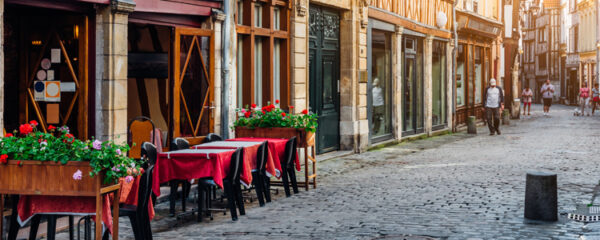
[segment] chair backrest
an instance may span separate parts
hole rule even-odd
[[[206,136],[198,136],[194,137],[181,137],[184,139],[188,141],[191,147],[192,146],[201,144],[205,142]]]
[[[154,165],[150,165],[141,176],[138,191],[138,202],[137,209],[138,213],[147,214],[148,214],[148,204],[152,191],[151,186],[152,188],[152,181],[153,171]]]
[[[297,147],[296,140],[297,140],[295,136],[291,138],[286,142],[285,153],[285,159],[284,159],[286,167],[292,167],[296,156],[296,151]]]
[[[222,141],[223,141],[223,138],[220,136],[214,133],[210,133],[206,136],[205,141],[205,142]]]
[[[259,146],[257,153],[257,164],[259,172],[264,173],[266,170],[266,165],[268,157],[268,143],[269,142],[265,141]]]
[[[141,153],[141,158],[143,159],[145,158],[149,166],[150,165],[151,166],[155,164],[157,159],[157,149],[155,145],[149,142],[145,142],[142,144]]]
[[[177,150],[188,149],[190,148],[190,144],[189,143],[186,139],[177,137],[179,138],[177,138],[173,139],[170,150],[172,151]]]
[[[130,146],[129,157],[136,159],[141,158],[141,148],[143,142],[149,142],[154,143],[154,137],[155,137],[152,133],[156,127],[150,118],[143,116],[139,116],[134,118],[129,122],[128,129],[128,137],[127,142]]]
[[[237,148],[233,154],[232,153],[231,159],[229,173],[226,177],[234,184],[240,183],[239,182],[243,164],[243,148]]]

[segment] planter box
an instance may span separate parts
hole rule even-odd
[[[106,187],[101,184],[102,176],[96,176],[92,177],[88,174],[92,170],[88,162],[70,162],[63,164],[57,162],[22,160],[22,166],[17,165],[18,160],[9,160],[7,165],[0,165],[0,193],[7,194],[40,195],[75,196],[97,196],[101,187]],[[82,180],[74,180],[73,175],[77,170],[82,170]]]
[[[288,139],[292,137],[296,136],[297,140],[297,144],[299,148],[304,148],[308,146],[314,146],[314,132],[308,132],[303,129],[273,127],[275,128],[255,128],[239,127],[235,127],[235,137],[246,137],[269,138],[284,138]]]
[[[19,160],[9,160],[7,164],[0,164],[0,197],[0,206],[4,206],[4,195],[41,195],[64,196],[96,197],[96,226],[100,226],[102,219],[102,199],[103,195],[114,192],[115,196],[113,202],[113,239],[118,239],[119,194],[120,184],[106,185],[102,184],[103,180],[102,174],[91,177],[89,174],[91,169],[89,162],[69,162],[65,164],[54,162],[47,162],[28,160],[21,160],[22,165],[17,164]],[[73,175],[77,170],[81,170],[82,174],[82,180],[74,180]],[[96,228],[96,239],[102,239],[102,228]],[[2,230],[3,220],[0,216],[0,228]]]

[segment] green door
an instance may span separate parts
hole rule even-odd
[[[317,132],[317,152],[318,154],[339,149],[339,78],[340,74],[339,65],[339,14],[335,11],[316,6],[310,6],[310,21],[309,58],[310,109],[319,116]]]

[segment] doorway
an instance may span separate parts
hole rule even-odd
[[[339,14],[335,11],[317,6],[310,6],[310,13],[309,67],[310,108],[318,115],[318,125],[316,134],[317,138],[317,154],[338,150],[339,148],[339,80],[340,75],[339,44]]]
[[[418,134],[424,132],[424,99],[422,67],[422,43],[421,39],[416,37],[407,36],[403,38],[403,60],[404,64],[403,68],[403,100],[402,102],[403,136]]]
[[[68,126],[72,134],[81,139],[88,139],[88,32],[89,20],[86,15],[70,12],[18,6],[7,6],[4,19],[5,59],[5,109],[4,113],[5,125],[5,130],[9,132],[17,128],[19,124],[34,120],[39,123],[38,130],[47,131],[49,125],[60,126]]]

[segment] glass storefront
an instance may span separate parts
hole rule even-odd
[[[456,103],[457,107],[460,107],[465,106],[465,98],[466,96],[465,91],[466,93],[465,82],[466,77],[465,74],[465,64],[464,49],[465,49],[463,44],[460,44],[457,49],[456,68]]]
[[[414,37],[408,35],[403,38],[403,79],[402,83],[403,92],[402,115],[403,123],[402,125],[403,135],[411,135],[423,132],[424,121],[423,80],[423,55],[422,38]]]
[[[433,128],[443,126],[447,123],[446,112],[446,66],[446,43],[439,41],[433,41],[432,64],[432,106],[433,110],[432,117],[432,124]]]
[[[474,96],[475,100],[475,104],[481,104],[482,102],[482,70],[483,66],[482,61],[482,48],[480,47],[475,47],[474,58],[474,75],[475,73],[474,80],[475,92]]]
[[[382,31],[372,30],[371,39],[371,70],[370,93],[370,117],[371,137],[374,141],[387,139],[392,137],[391,110],[392,96],[391,92],[392,88],[391,76],[391,33]]]

